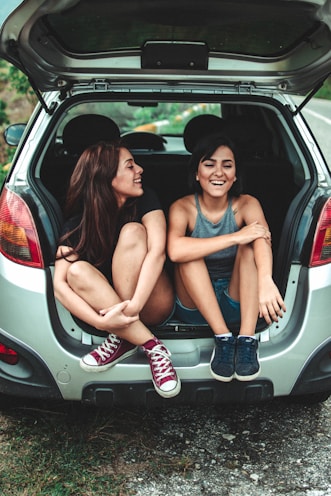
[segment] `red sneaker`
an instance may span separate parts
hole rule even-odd
[[[160,396],[167,398],[176,396],[181,391],[181,383],[174,368],[170,359],[171,353],[156,337],[143,344],[142,348],[149,360],[152,374],[152,378],[155,389]]]
[[[135,353],[137,346],[134,345],[125,340],[121,339],[114,334],[109,334],[105,341],[97,348],[88,354],[81,358],[80,363],[81,368],[89,372],[102,372],[113,366],[120,361]]]

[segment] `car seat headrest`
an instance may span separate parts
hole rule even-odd
[[[213,134],[220,133],[224,133],[224,121],[222,118],[212,114],[201,114],[191,119],[186,125],[183,135],[184,140],[184,144],[187,150],[192,153],[196,145],[201,139]]]
[[[142,150],[157,151],[161,151],[165,150],[164,143],[167,143],[166,139],[159,135],[151,132],[137,131],[131,132],[123,134],[121,138],[121,143],[126,147],[131,150]]]
[[[105,116],[96,114],[86,114],[75,117],[67,123],[63,131],[62,140],[63,138],[63,144],[67,152],[72,155],[79,155],[88,147],[100,141],[106,141],[108,142],[118,140],[120,136],[120,131],[116,123],[111,119]]]

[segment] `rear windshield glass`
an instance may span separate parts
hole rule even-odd
[[[77,116],[83,114],[97,114],[112,118],[119,127],[121,134],[131,131],[140,131],[151,132],[166,135],[180,136],[183,134],[186,124],[193,118],[199,115],[212,114],[218,117],[222,117],[222,109],[221,104],[201,103],[192,104],[172,102],[161,102],[151,105],[120,102],[106,102],[94,102],[82,104],[71,109],[62,123],[59,129],[60,133],[68,121]]]
[[[69,10],[45,16],[43,20],[56,39],[69,51],[77,53],[93,53],[108,52],[113,50],[141,48],[146,41],[185,41],[206,43],[210,51],[215,52],[235,53],[262,56],[281,55],[308,36],[318,25],[311,4],[299,5],[295,2],[259,2],[255,3],[233,1],[229,2],[173,0],[92,0],[82,0]]]

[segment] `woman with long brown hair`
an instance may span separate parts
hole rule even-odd
[[[164,270],[166,233],[166,221],[158,200],[152,191],[142,187],[142,169],[135,161],[129,150],[117,143],[99,143],[86,149],[78,160],[69,185],[65,212],[66,218],[56,257],[54,279],[55,297],[76,317],[99,330],[109,332],[108,336],[102,344],[80,360],[81,367],[87,371],[97,372],[106,370],[135,352],[139,345],[149,359],[155,389],[163,398],[177,395],[181,389],[180,381],[172,365],[169,351],[150,331],[145,325],[156,325],[165,321],[172,313],[174,305],[173,288]]]

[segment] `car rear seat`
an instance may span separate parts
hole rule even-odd
[[[189,151],[181,153],[165,152],[164,138],[153,133],[128,133],[122,136],[126,145],[130,148],[138,164],[144,168],[144,184],[152,188],[157,192],[166,215],[171,204],[177,199],[189,193],[188,184],[188,165],[194,140],[202,134],[211,133],[214,125],[217,132],[221,130],[231,138],[236,145],[238,153],[238,164],[244,193],[248,193],[258,198],[262,205],[273,236],[273,246],[276,250],[279,243],[283,222],[289,205],[295,194],[292,165],[288,162],[275,156],[272,151],[272,135],[260,121],[243,117],[232,117],[225,120],[212,115],[213,121],[206,115],[202,115],[198,123],[198,118],[192,119],[188,127],[193,133],[192,137],[185,136],[185,144],[189,143]],[[63,146],[49,151],[41,171],[42,182],[63,208],[65,195],[70,176],[81,151],[87,146],[101,139],[118,138],[119,130],[114,121],[99,115],[90,114],[76,117],[68,123],[63,133]],[[203,132],[197,134],[199,127]]]

